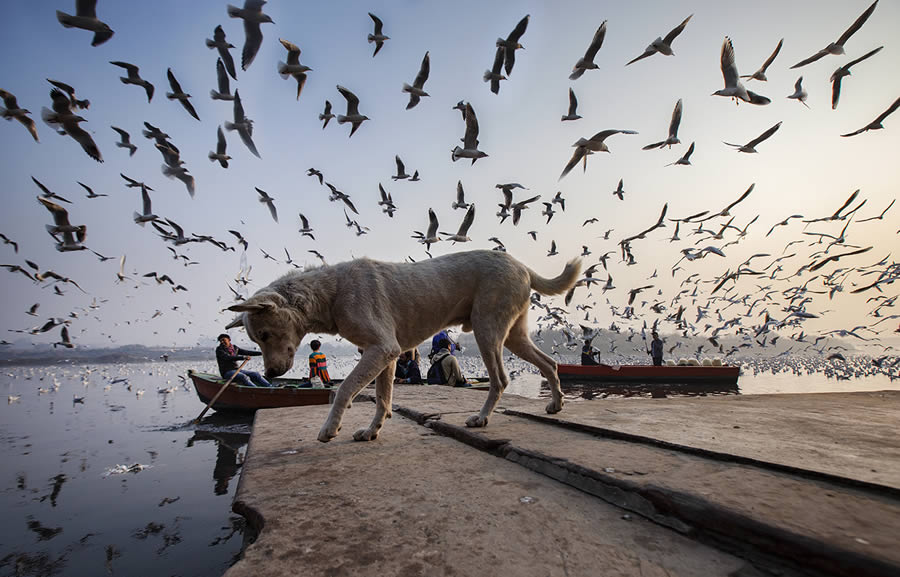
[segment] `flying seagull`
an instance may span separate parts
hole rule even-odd
[[[489,156],[478,149],[479,140],[478,142],[479,127],[476,115],[470,103],[467,102],[465,106],[465,115],[466,129],[463,141],[463,147],[461,148],[457,145],[451,152],[451,158],[454,162],[460,158],[471,158],[473,164],[480,158]]]
[[[692,142],[689,147],[686,153],[680,158],[674,162],[665,166],[678,165],[691,165],[690,158],[695,149],[695,144],[696,143]]]
[[[859,30],[875,10],[878,0],[875,0],[838,39],[808,58],[799,62],[791,67],[792,70],[806,65],[816,61],[829,54],[840,55],[845,53],[844,45],[850,38],[855,33]]]
[[[303,236],[307,236],[315,241],[315,238],[312,233],[313,229],[309,225],[308,219],[301,213],[299,213],[299,217],[301,222],[301,227],[298,231]]]
[[[234,109],[233,114],[234,118],[234,122],[225,121],[225,129],[231,131],[237,131],[241,139],[253,155],[261,158],[252,139],[253,122],[245,116],[243,107],[240,99],[238,90],[236,88],[234,96]]]
[[[67,203],[71,204],[71,202],[65,198],[50,190],[49,188],[32,176],[32,180],[41,191],[43,196],[48,199],[56,200]]]
[[[620,200],[624,200],[624,196],[625,192],[624,187],[624,179],[620,179],[618,183],[617,189],[612,192],[613,195],[618,197]]]
[[[437,235],[439,225],[437,217],[433,210],[430,207],[428,212],[429,220],[429,225],[426,234],[422,235],[419,231],[413,231],[417,233],[415,237],[419,239],[419,242],[426,245],[426,250],[430,250],[430,245],[441,240]]]
[[[586,165],[587,157],[595,152],[610,152],[604,140],[615,134],[638,134],[636,131],[615,129],[609,129],[598,132],[589,139],[580,138],[572,146],[576,148],[571,158],[560,175],[559,180],[565,177],[580,161],[584,161],[584,170],[586,170]]]
[[[223,168],[228,168],[228,161],[232,158],[226,154],[227,143],[221,126],[219,126],[217,130],[217,145],[215,153],[211,151],[209,152],[208,157],[213,162],[218,161]]]
[[[832,83],[832,109],[836,109],[840,97],[841,83],[843,77],[851,75],[850,68],[876,54],[882,50],[883,46],[881,46],[840,67],[832,74],[830,79]]]
[[[130,138],[130,134],[126,131],[120,128],[113,126],[110,127],[120,135],[120,141],[116,142],[116,146],[120,148],[124,148],[129,150],[129,155],[133,156],[137,149],[137,146],[131,143]]]
[[[123,68],[127,71],[127,77],[120,77],[121,82],[125,84],[130,84],[143,87],[145,89],[148,99],[148,103],[151,102],[154,92],[154,85],[140,77],[138,66],[126,62],[118,61],[110,61],[111,64]]]
[[[851,256],[867,252],[873,248],[872,246],[865,248],[856,250],[845,253],[830,256],[810,266],[809,271],[813,272],[821,268],[830,262],[837,262],[841,257]]]
[[[764,105],[772,102],[769,98],[757,94],[746,89],[741,82],[735,62],[735,58],[734,51],[731,39],[726,36],[721,49],[720,60],[720,66],[726,88],[715,91],[713,95],[724,96],[758,105]]]
[[[504,48],[501,46],[496,49],[494,61],[491,69],[484,72],[483,78],[484,82],[490,82],[490,90],[495,94],[499,94],[500,80],[504,80],[508,77],[502,74],[502,69],[504,57]]]
[[[166,95],[167,99],[172,100],[178,100],[188,113],[197,120],[200,120],[193,106],[188,99],[192,96],[184,92],[179,83],[172,72],[170,68],[167,71],[167,78],[172,92],[167,92]]]
[[[108,194],[98,194],[94,192],[92,188],[80,182],[76,181],[79,185],[87,191],[86,197],[90,199],[104,197],[108,196]]]
[[[519,42],[520,38],[525,32],[531,16],[527,15],[518,22],[516,26],[506,39],[498,38],[496,42],[496,46],[503,49],[503,56],[506,74],[510,75],[515,63],[515,51],[524,48]]]
[[[742,75],[741,78],[747,78],[753,80],[767,81],[766,72],[768,68],[772,63],[779,53],[783,45],[784,39],[782,38],[777,45],[775,49],[759,69],[750,75]]]
[[[262,7],[266,4],[266,0],[245,0],[244,8],[238,8],[232,5],[227,5],[227,13],[232,18],[240,18],[244,20],[245,42],[242,52],[242,70],[246,71],[253,61],[261,45],[263,37],[260,27],[261,23],[273,23],[271,17],[262,12]]]
[[[210,90],[210,97],[214,100],[234,101],[234,97],[230,89],[230,81],[224,64],[221,58],[219,58],[216,65],[217,73],[217,90]]]
[[[233,58],[228,50],[235,46],[227,42],[225,33],[220,24],[214,30],[213,40],[206,39],[206,44],[209,49],[217,49],[219,55],[228,73],[233,79],[237,80]]]
[[[857,135],[870,130],[874,130],[883,129],[884,127],[882,123],[886,118],[900,107],[900,97],[898,97],[889,108],[882,113],[874,120],[865,126],[853,132],[840,135],[843,137],[848,137]]]
[[[583,118],[577,114],[577,107],[578,103],[574,91],[570,86],[569,91],[569,102],[568,113],[562,116],[561,121],[569,121]]]
[[[642,54],[628,62],[626,66],[657,53],[669,56],[674,54],[671,47],[672,43],[675,39],[684,29],[692,17],[692,15],[690,15],[663,38],[657,37],[645,50]]]
[[[677,136],[677,135],[682,116],[683,108],[682,99],[679,99],[674,107],[671,118],[668,132],[668,136],[665,140],[644,146],[641,150],[648,150],[656,148],[662,148],[665,146],[671,147],[672,145],[681,143]]]
[[[368,34],[367,39],[368,43],[375,43],[376,47],[373,53],[373,58],[381,49],[385,40],[389,39],[391,38],[383,34],[383,22],[375,15],[371,13],[368,13],[374,24],[374,29],[373,34]]]
[[[362,122],[369,119],[368,117],[360,114],[358,109],[359,103],[358,97],[348,89],[337,84],[337,89],[347,102],[347,110],[346,115],[338,115],[337,120],[338,124],[351,123],[352,127],[349,136],[352,137],[353,133],[358,129]]]
[[[99,149],[90,134],[80,127],[79,123],[86,121],[83,117],[73,114],[71,100],[59,89],[53,88],[50,93],[53,111],[42,107],[42,118],[44,122],[58,130],[60,134],[68,135],[81,145],[86,154],[98,162],[103,162]]]
[[[456,201],[451,204],[453,209],[463,209],[468,208],[470,204],[465,201],[465,195],[463,187],[460,179],[457,184],[456,195]]]
[[[324,129],[327,125],[330,120],[336,116],[331,112],[332,108],[332,104],[326,98],[324,112],[319,114],[319,119],[324,121],[322,128]]]
[[[134,212],[133,215],[133,221],[143,227],[146,222],[159,222],[159,217],[152,213],[152,205],[148,190],[146,187],[141,187],[142,201],[142,213]],[[123,264],[124,262],[124,256],[123,258]]]
[[[602,45],[606,34],[606,20],[604,20],[598,28],[595,33],[590,44],[583,57],[578,60],[573,68],[573,70],[569,77],[570,80],[576,80],[582,76],[586,70],[590,70],[599,68],[593,61]]]
[[[801,75],[796,82],[794,86],[794,92],[786,97],[790,99],[795,99],[802,104],[808,108],[810,107],[806,103],[808,96],[807,92],[802,86],[802,82],[803,78]]]
[[[87,248],[82,244],[86,237],[86,225],[80,225],[75,226],[71,225],[66,209],[59,205],[43,197],[37,197],[37,200],[52,214],[54,221],[54,225],[46,225],[47,231],[57,239],[56,249],[61,252],[83,250]]]
[[[442,240],[449,240],[454,242],[467,242],[472,240],[466,235],[474,220],[475,214],[475,205],[471,203],[456,234],[451,234],[442,232],[441,234],[448,235]]]
[[[405,171],[405,166],[401,159],[400,159],[399,155],[395,155],[395,161],[397,169],[397,174],[391,177],[393,181],[394,180],[408,179],[409,175]]]
[[[114,32],[108,25],[97,18],[96,11],[97,0],[76,0],[76,15],[73,16],[57,10],[56,15],[59,22],[66,28],[77,28],[94,32],[94,36],[91,45],[98,46],[108,40],[113,36]]]
[[[37,132],[34,120],[27,116],[31,111],[19,107],[15,96],[5,90],[0,89],[0,98],[2,98],[5,108],[0,107],[0,115],[9,121],[15,119],[25,126],[36,142],[40,142]]]
[[[416,106],[419,102],[421,97],[429,96],[429,94],[422,89],[429,76],[430,70],[430,61],[429,52],[426,52],[412,86],[408,84],[404,83],[401,91],[410,94],[409,101],[406,107],[407,110]]]
[[[278,62],[278,73],[285,79],[291,76],[297,81],[297,92],[296,99],[299,100],[301,92],[307,80],[307,76],[306,72],[312,70],[310,67],[300,64],[299,59],[301,51],[295,44],[283,39],[278,40],[284,47],[288,51],[287,62]]]
[[[274,202],[274,198],[270,196],[264,191],[257,187],[254,188],[258,193],[260,198],[258,199],[260,203],[266,204],[273,219],[277,224],[278,220],[277,211]]]

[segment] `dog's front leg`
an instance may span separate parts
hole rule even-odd
[[[384,423],[386,418],[391,418],[391,408],[393,381],[395,376],[396,358],[394,358],[382,372],[376,377],[376,411],[373,420],[368,428],[357,430],[353,436],[354,440],[359,441],[368,441],[376,439]]]
[[[349,374],[342,383],[335,395],[334,401],[328,416],[317,437],[320,442],[327,442],[336,437],[341,427],[341,422],[345,411],[357,394],[375,378],[393,360],[400,354],[399,344],[394,346],[374,345],[366,348],[358,364]]]

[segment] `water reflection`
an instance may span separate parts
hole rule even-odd
[[[589,400],[597,398],[620,397],[641,397],[664,398],[671,396],[693,396],[726,395],[741,394],[738,385],[733,383],[697,383],[683,384],[661,383],[607,383],[566,381],[560,384],[565,397],[570,399],[581,398]]]
[[[228,494],[230,481],[236,476],[243,462],[244,452],[240,450],[248,444],[250,437],[250,433],[231,432],[216,432],[198,429],[188,441],[188,447],[192,447],[196,441],[214,441],[217,446],[215,465],[213,469],[214,489],[214,494],[219,495]]]

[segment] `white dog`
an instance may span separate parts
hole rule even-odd
[[[344,412],[361,389],[376,378],[376,412],[370,427],[355,432],[354,440],[374,440],[391,412],[392,389],[396,360],[401,351],[412,349],[445,327],[462,324],[462,331],[473,331],[491,382],[490,391],[482,410],[465,421],[468,427],[485,427],[509,380],[502,361],[503,347],[536,366],[551,387],[552,399],[545,409],[550,414],[561,410],[563,402],[556,362],[536,347],[528,335],[527,316],[531,289],[548,296],[563,293],[575,284],[581,267],[580,258],[569,262],[558,277],[547,280],[504,252],[482,250],[456,253],[416,263],[384,263],[363,258],[341,264],[288,273],[243,302],[228,308],[241,314],[228,327],[244,325],[248,335],[262,350],[266,377],[275,378],[291,369],[297,348],[307,333],[338,334],[364,351],[359,362],[339,387],[328,417],[317,437],[324,443],[337,436]]]

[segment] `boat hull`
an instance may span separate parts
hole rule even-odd
[[[338,383],[331,387],[310,387],[307,379],[274,379],[273,384],[280,385],[271,388],[242,386],[232,382],[210,408],[218,412],[252,412],[258,409],[316,405],[326,405],[332,402]],[[208,404],[226,382],[215,375],[188,370],[188,374],[194,384],[198,397],[204,404]]]
[[[736,366],[673,366],[627,365],[616,366],[604,365],[575,365],[559,364],[558,374],[561,381],[570,381],[600,383],[644,383],[687,384],[700,383],[736,385],[738,380],[740,368]]]

